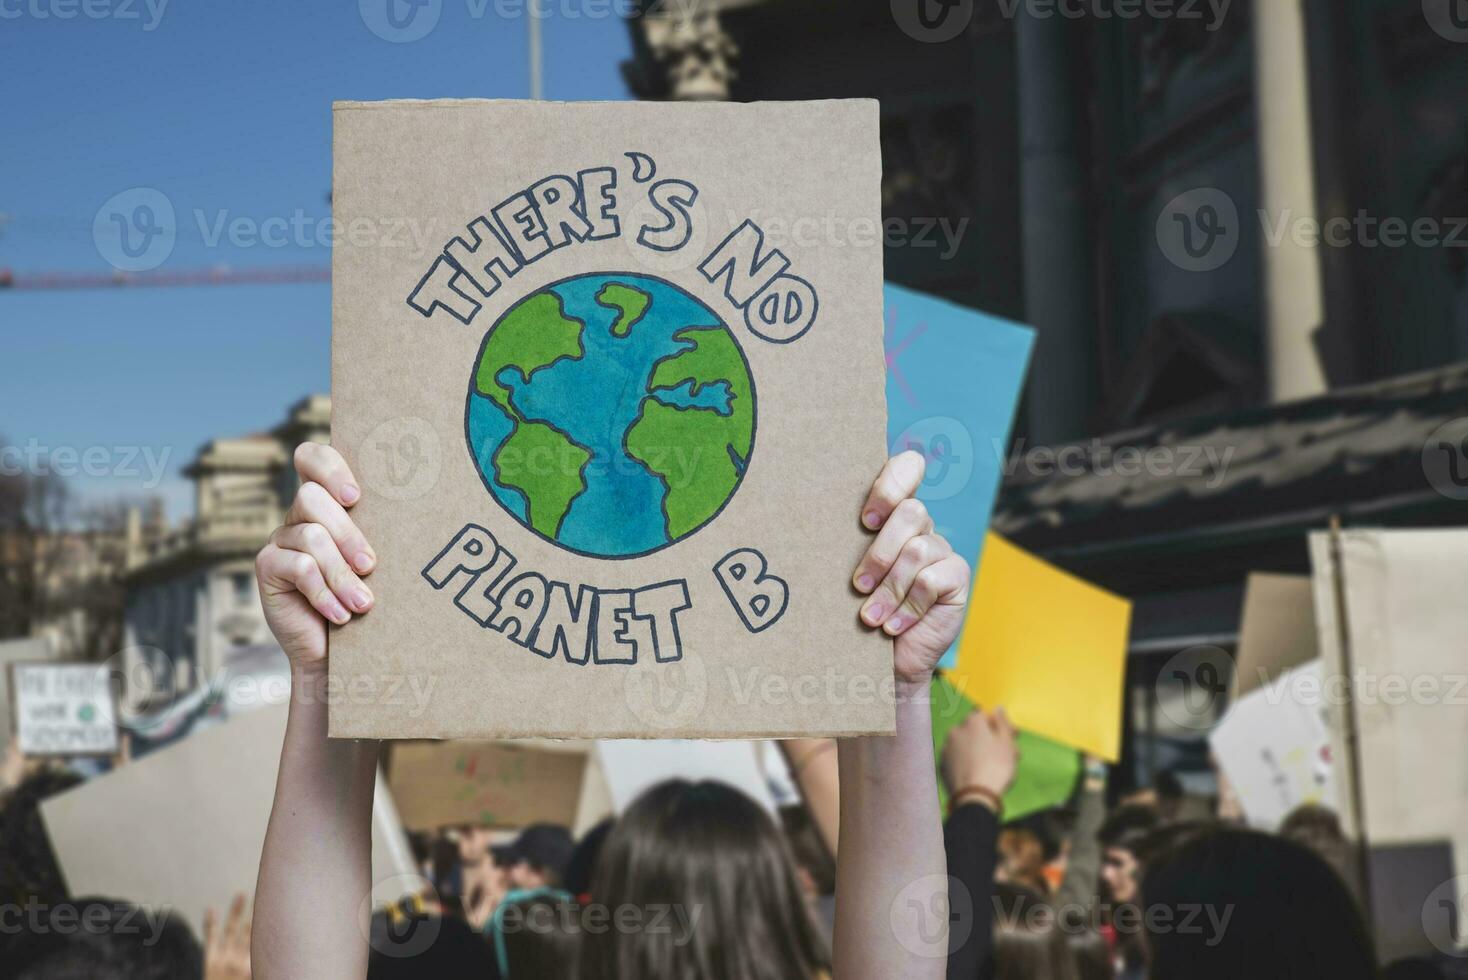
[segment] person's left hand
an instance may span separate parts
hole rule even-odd
[[[204,980],[248,980],[251,976],[250,950],[252,920],[246,908],[246,897],[239,893],[233,900],[225,923],[221,927],[213,908],[206,910],[204,929],[204,945],[205,959]]]
[[[939,660],[955,640],[960,629],[969,592],[969,566],[935,530],[925,506],[913,496],[924,477],[925,461],[921,455],[909,450],[889,459],[875,482],[861,513],[862,525],[879,533],[853,573],[853,582],[858,591],[869,596],[860,609],[861,622],[895,637],[894,668],[898,683],[911,686],[927,685]]]
[[[1001,706],[992,715],[977,708],[949,732],[941,756],[940,772],[950,795],[977,788],[988,791],[994,802],[999,801],[1012,785],[1016,775],[1019,758],[1017,732]]]

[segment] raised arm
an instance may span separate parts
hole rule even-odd
[[[330,447],[303,443],[294,458],[303,483],[285,520],[256,560],[257,578],[268,624],[292,663],[292,694],[273,807],[262,856],[255,901],[251,959],[255,980],[311,978],[360,980],[367,971],[367,897],[370,891],[371,815],[378,742],[327,739],[327,619],[340,625],[371,608],[372,596],[360,577],[371,571],[376,557],[346,512],[360,497],[360,489],[344,460]]]
[[[908,980],[936,980],[944,976],[948,945],[947,877],[933,755],[929,689],[936,663],[959,633],[969,589],[969,567],[935,531],[925,508],[913,496],[923,477],[923,458],[909,451],[887,461],[862,511],[861,520],[878,535],[852,576],[857,590],[867,595],[859,614],[863,622],[894,637],[896,736],[844,739],[839,748],[840,810],[834,961],[835,980],[904,978]]]
[[[992,974],[994,876],[1003,796],[1015,778],[1018,760],[1016,732],[1001,707],[991,716],[978,708],[950,731],[943,750],[942,775],[949,794],[950,814],[943,830],[950,883],[950,904],[954,910],[947,975],[952,980],[974,980]]]

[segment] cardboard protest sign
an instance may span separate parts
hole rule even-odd
[[[471,824],[493,827],[518,828],[541,821],[574,827],[587,761],[585,752],[538,751],[507,743],[454,741],[411,743],[394,746],[389,773],[389,784],[406,828],[429,831],[449,826]]]
[[[868,101],[752,104],[441,102],[338,103],[335,112],[334,216],[347,233],[333,247],[333,438],[363,484],[354,516],[381,557],[371,578],[375,610],[332,635],[333,680],[357,693],[332,704],[332,735],[386,737],[730,737],[891,732],[891,698],[851,696],[820,705],[756,695],[762,682],[839,673],[852,687],[891,684],[890,642],[860,627],[848,575],[868,543],[856,513],[885,457],[877,103]],[[432,686],[425,711],[406,712],[390,695],[408,679]]]
[[[1247,577],[1235,662],[1232,699],[1237,699],[1272,681],[1291,669],[1317,659],[1319,655],[1310,576],[1252,573]]]
[[[1009,436],[1034,337],[1029,328],[888,283],[885,290],[888,431],[891,454],[911,449],[923,453],[928,467],[917,495],[926,505],[938,531],[976,569],[999,485]],[[956,643],[943,660],[946,668],[956,663]]]
[[[1468,675],[1463,666],[1463,636],[1468,633],[1468,559],[1468,530],[1348,530],[1337,535],[1318,533],[1310,535],[1315,607],[1324,676],[1323,695],[1329,718],[1343,828],[1366,848],[1368,905],[1383,960],[1457,950],[1468,933],[1468,881],[1453,877],[1468,870],[1468,769],[1461,764],[1461,747],[1468,743]]]
[[[1018,820],[1038,812],[1062,806],[1071,799],[1082,768],[1080,753],[1073,749],[1021,730],[1016,741],[1019,757],[1014,781],[1003,797],[1003,817],[1006,822]],[[940,672],[933,680],[931,701],[933,720],[935,757],[941,767],[942,754],[950,731],[975,710],[975,705],[956,687],[945,672]],[[940,804],[946,812],[948,804],[947,787],[939,779]]]
[[[1315,804],[1335,808],[1337,801],[1328,727],[1324,713],[1321,666],[1318,660],[1288,672],[1234,702],[1210,736],[1210,750],[1227,777],[1250,825],[1273,832],[1288,814],[1303,804]]]
[[[28,755],[70,755],[111,754],[118,749],[116,714],[108,667],[100,664],[29,663],[9,665],[11,698],[16,740],[22,752]]]
[[[1120,758],[1124,671],[1131,611],[1130,602],[1065,573],[991,532],[976,574],[956,667],[949,671],[950,678],[968,698],[988,708],[1003,706],[1017,727],[1113,762]]]
[[[616,811],[621,814],[644,790],[668,779],[713,780],[733,786],[772,813],[777,806],[762,763],[758,743],[746,741],[710,743],[688,740],[603,740],[597,743],[597,757],[608,784]]]
[[[41,814],[71,895],[115,895],[141,905],[172,908],[184,916],[199,935],[206,909],[225,910],[236,893],[253,894],[272,801],[288,707],[280,705],[253,710],[42,802]],[[420,879],[385,786],[379,778],[373,816],[373,896],[384,901],[408,893]]]

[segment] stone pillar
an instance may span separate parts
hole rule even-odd
[[[1038,331],[1028,383],[1028,437],[1035,444],[1054,444],[1085,435],[1094,402],[1096,301],[1088,223],[1086,180],[1078,145],[1084,134],[1076,105],[1068,45],[1069,21],[1061,17],[1038,17],[1021,3],[1016,16],[1017,78],[1019,121],[1025,320]]]
[[[1317,220],[1315,169],[1303,0],[1273,0],[1253,6],[1253,34],[1255,57],[1255,91],[1263,216],[1271,229],[1283,228],[1285,233],[1276,245],[1265,238],[1263,246],[1266,351],[1270,397],[1277,402],[1313,397],[1327,390],[1326,376],[1313,337],[1326,320],[1319,243],[1299,245],[1291,233],[1297,222],[1312,223]],[[1255,216],[1243,215],[1249,233],[1265,235]]]
[[[667,98],[681,101],[729,99],[731,81],[736,77],[734,63],[739,48],[722,28],[716,3],[674,3],[661,5],[641,18],[640,23],[651,56],[666,74]]]

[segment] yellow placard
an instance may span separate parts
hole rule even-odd
[[[948,673],[951,681],[971,700],[988,710],[1002,705],[1020,728],[1113,762],[1119,760],[1125,661],[1132,603],[1056,568],[992,532],[987,536],[972,594],[970,609],[960,642],[956,667]]]

